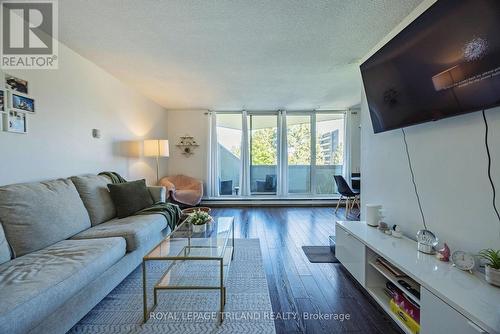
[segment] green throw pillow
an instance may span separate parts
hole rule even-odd
[[[110,192],[111,198],[115,206],[118,218],[125,218],[132,215],[138,211],[151,206],[154,204],[153,200],[146,186],[145,179],[130,182],[113,184],[108,184],[108,188]]]

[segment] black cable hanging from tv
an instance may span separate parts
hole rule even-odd
[[[493,194],[492,205],[493,203],[493,208],[497,216],[499,221],[500,221],[500,215],[498,210],[496,206],[496,190],[491,174],[491,156],[488,143],[488,137],[489,129],[488,124],[485,113],[485,111],[483,108],[482,113],[482,114],[485,126],[485,145],[487,154],[488,162],[487,172],[490,184],[492,189]]]
[[[406,138],[406,134],[404,128],[401,128],[403,134],[403,138],[408,162],[409,168],[411,174],[411,178],[413,185],[415,194],[417,199],[418,205],[420,212],[424,228],[427,230],[426,222],[424,214],[421,203],[420,198],[415,180],[415,178],[413,170],[410,156],[407,142]]]

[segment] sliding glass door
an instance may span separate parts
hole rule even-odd
[[[278,116],[275,114],[249,114],[250,136],[250,181],[251,193],[257,195],[276,195],[278,183]]]

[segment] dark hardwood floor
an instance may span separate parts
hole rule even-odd
[[[333,208],[215,208],[212,212],[213,216],[235,216],[235,238],[259,238],[262,252],[273,309],[277,317],[282,314],[284,319],[275,319],[276,333],[400,333],[399,329],[390,320],[371,298],[364,293],[340,264],[324,263],[310,263],[302,250],[302,245],[328,245],[328,236],[334,234],[335,220],[345,220],[342,210],[335,217]],[[295,315],[304,314],[349,314],[350,320],[343,321],[330,319],[307,320]]]

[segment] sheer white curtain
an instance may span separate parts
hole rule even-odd
[[[241,196],[248,196],[251,194],[250,179],[250,142],[249,135],[248,116],[247,112],[243,109],[242,116],[242,125],[241,148],[241,155],[240,178],[240,192]]]
[[[288,176],[287,178],[288,170],[288,165],[287,132],[287,125],[286,110],[279,111],[278,118],[278,157],[277,186],[278,184],[277,195],[279,196],[283,196],[287,195],[288,191]]]
[[[351,115],[351,111],[347,110],[345,113],[344,124],[344,144],[345,150],[344,148],[343,165],[343,174],[348,184],[351,184],[351,137],[352,133],[351,128],[351,124],[352,120]]]
[[[217,135],[217,118],[215,112],[208,112],[209,143],[208,162],[207,189],[207,195],[210,197],[215,197],[219,195],[219,155]]]

